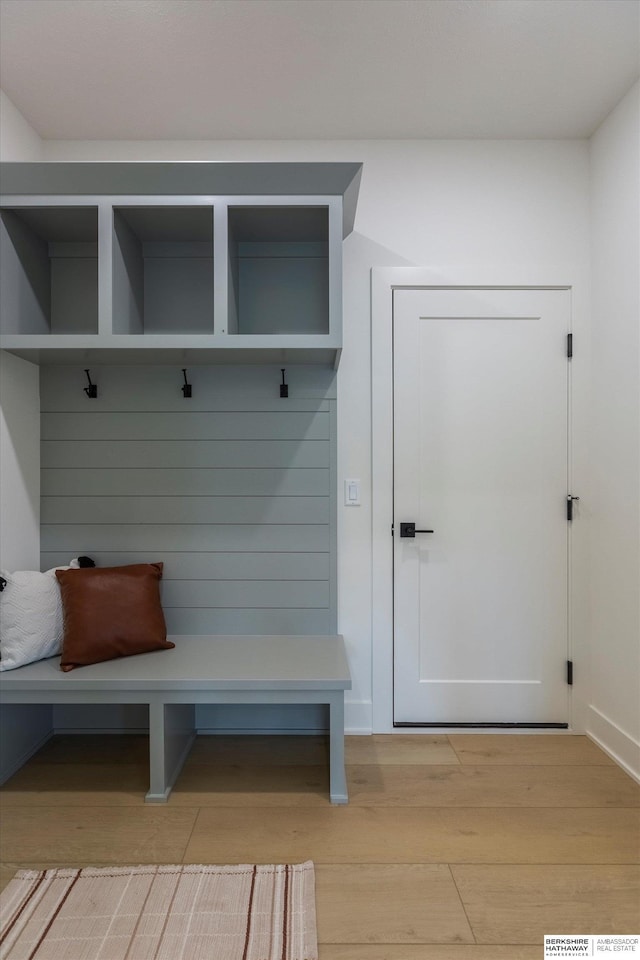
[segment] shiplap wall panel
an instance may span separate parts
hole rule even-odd
[[[106,469],[43,469],[41,476],[42,485],[48,496],[115,496],[130,495],[132,489],[143,491],[149,496],[243,496],[247,497],[276,496],[303,497],[330,496],[329,468],[280,469],[274,468],[217,469],[211,468],[166,468],[162,470],[138,468],[113,468]]]
[[[168,580],[161,583],[163,607],[170,608],[208,609],[214,607],[218,609],[269,608],[309,609],[327,609],[329,600],[329,589],[327,581],[300,580],[296,581],[274,580],[244,580]]]
[[[184,409],[180,412],[166,411],[117,413],[113,412],[49,413],[43,414],[41,424],[41,440],[64,441],[68,440],[165,441],[180,437],[181,441],[192,440],[270,441],[275,440],[329,440],[329,412],[299,412],[288,409],[277,411],[222,411],[200,412]]]
[[[87,380],[81,368],[41,367],[42,438],[42,569],[66,563],[74,556],[88,554],[101,566],[164,561],[162,596],[169,633],[330,633],[336,630],[335,373],[327,368],[288,367],[289,399],[279,399],[279,368],[198,366],[188,371],[194,394],[190,401],[182,397],[180,368],[144,366],[100,366],[90,372],[98,387],[98,399],[89,401],[82,390]]]
[[[91,440],[81,441],[68,440],[62,441],[49,440],[41,442],[42,466],[46,468],[96,468],[107,469],[125,464],[130,467],[177,468],[182,467],[253,468],[268,467],[293,469],[325,467],[330,457],[329,441],[287,440],[258,440],[246,441],[201,440],[197,441],[176,439],[163,441],[131,440],[105,442]]]
[[[139,524],[297,524],[326,524],[329,520],[328,497],[246,497],[146,496],[133,495],[114,497],[102,496],[80,497],[41,497],[41,522],[48,524],[86,523],[91,524],[120,523]]]
[[[327,524],[307,525],[286,524],[276,525],[190,524],[172,525],[150,524],[42,524],[41,529],[41,543],[43,552],[59,551],[76,556],[80,554],[91,555],[100,551],[127,551],[145,552],[151,562],[163,559],[162,554],[173,551],[182,552],[238,551],[243,552],[327,552],[330,547],[330,532]]]
[[[164,554],[163,580],[208,580],[212,581],[243,580],[280,580],[288,582],[302,580],[317,580],[328,581],[330,577],[330,556],[328,552],[303,553],[299,552],[284,553],[268,552],[262,553],[234,552],[191,552],[187,553],[171,552]],[[93,551],[91,555],[99,567],[115,566],[148,562],[149,554],[140,552],[113,552]],[[47,552],[41,554],[43,570],[66,565],[71,558],[69,551]]]
[[[298,634],[315,633],[320,635],[326,633],[327,611],[320,609],[308,609],[282,608],[278,609],[262,608],[244,608],[240,609],[218,608],[179,608],[165,607],[164,611],[168,634],[203,635],[220,633],[233,635],[268,634]],[[334,627],[329,632],[336,632]]]

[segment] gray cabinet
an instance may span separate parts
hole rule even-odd
[[[336,362],[341,349],[342,239],[352,228],[360,171],[360,164],[6,164],[0,166],[2,294],[0,304],[0,347],[36,362],[171,362]]]

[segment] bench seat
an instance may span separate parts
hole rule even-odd
[[[149,743],[150,787],[145,799],[149,802],[166,802],[196,736],[195,711],[196,704],[323,704],[329,705],[330,741],[330,798],[333,803],[348,802],[344,762],[344,691],[352,687],[343,638],[339,635],[271,636],[208,635],[204,636],[171,636],[175,649],[158,651],[82,667],[66,673],[60,671],[58,657],[0,673],[0,699],[5,704],[128,703],[149,705]]]

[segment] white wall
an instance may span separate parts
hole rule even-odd
[[[0,568],[9,570],[24,569],[40,570],[40,422],[39,367],[0,350],[0,489],[2,493],[0,500]]]
[[[591,191],[593,360],[591,454],[591,555],[592,693],[586,730],[640,778],[640,504],[640,84],[636,84],[596,132],[590,143]]]
[[[519,275],[563,277],[578,284],[578,331],[586,315],[585,299],[588,264],[588,145],[582,141],[462,141],[260,142],[241,141],[216,143],[154,142],[50,142],[44,145],[47,160],[344,160],[365,162],[354,233],[345,241],[344,348],[339,370],[338,476],[362,479],[362,507],[339,509],[339,627],[346,637],[354,682],[347,709],[347,728],[364,732],[371,730],[372,610],[371,571],[371,472],[370,271],[373,266],[417,265],[444,268],[455,265],[473,273],[478,282],[512,264]],[[578,442],[576,454],[579,468],[584,458]]]
[[[38,161],[43,159],[43,142],[37,133],[29,124],[4,91],[0,90],[0,161]]]
[[[11,570],[22,568],[39,569],[40,538],[39,527],[40,507],[39,448],[40,440],[39,397],[39,367],[0,351],[0,492],[0,567]],[[42,159],[42,141],[2,90],[0,90],[0,156],[1,160],[26,161]]]
[[[40,426],[39,367],[0,351],[0,493],[0,570],[40,569]],[[49,737],[52,729],[52,710],[50,706],[3,705],[0,720],[0,783],[17,770]]]
[[[12,571],[19,569],[40,570],[40,426],[39,367],[0,351],[0,506],[0,569]],[[12,774],[50,735],[52,724],[52,710],[50,706],[3,705],[0,709],[0,783]]]
[[[40,569],[40,472],[40,424],[39,367],[0,351],[0,494],[0,568],[12,570],[21,569]],[[4,781],[28,759],[50,735],[52,726],[52,708],[47,705],[2,705],[0,728],[0,782]],[[6,95],[0,90],[0,156],[1,160],[26,161],[42,159],[42,142]]]

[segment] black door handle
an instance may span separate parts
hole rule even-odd
[[[400,538],[415,538],[416,533],[434,533],[434,530],[430,529],[416,529],[415,523],[411,522],[400,522]]]

